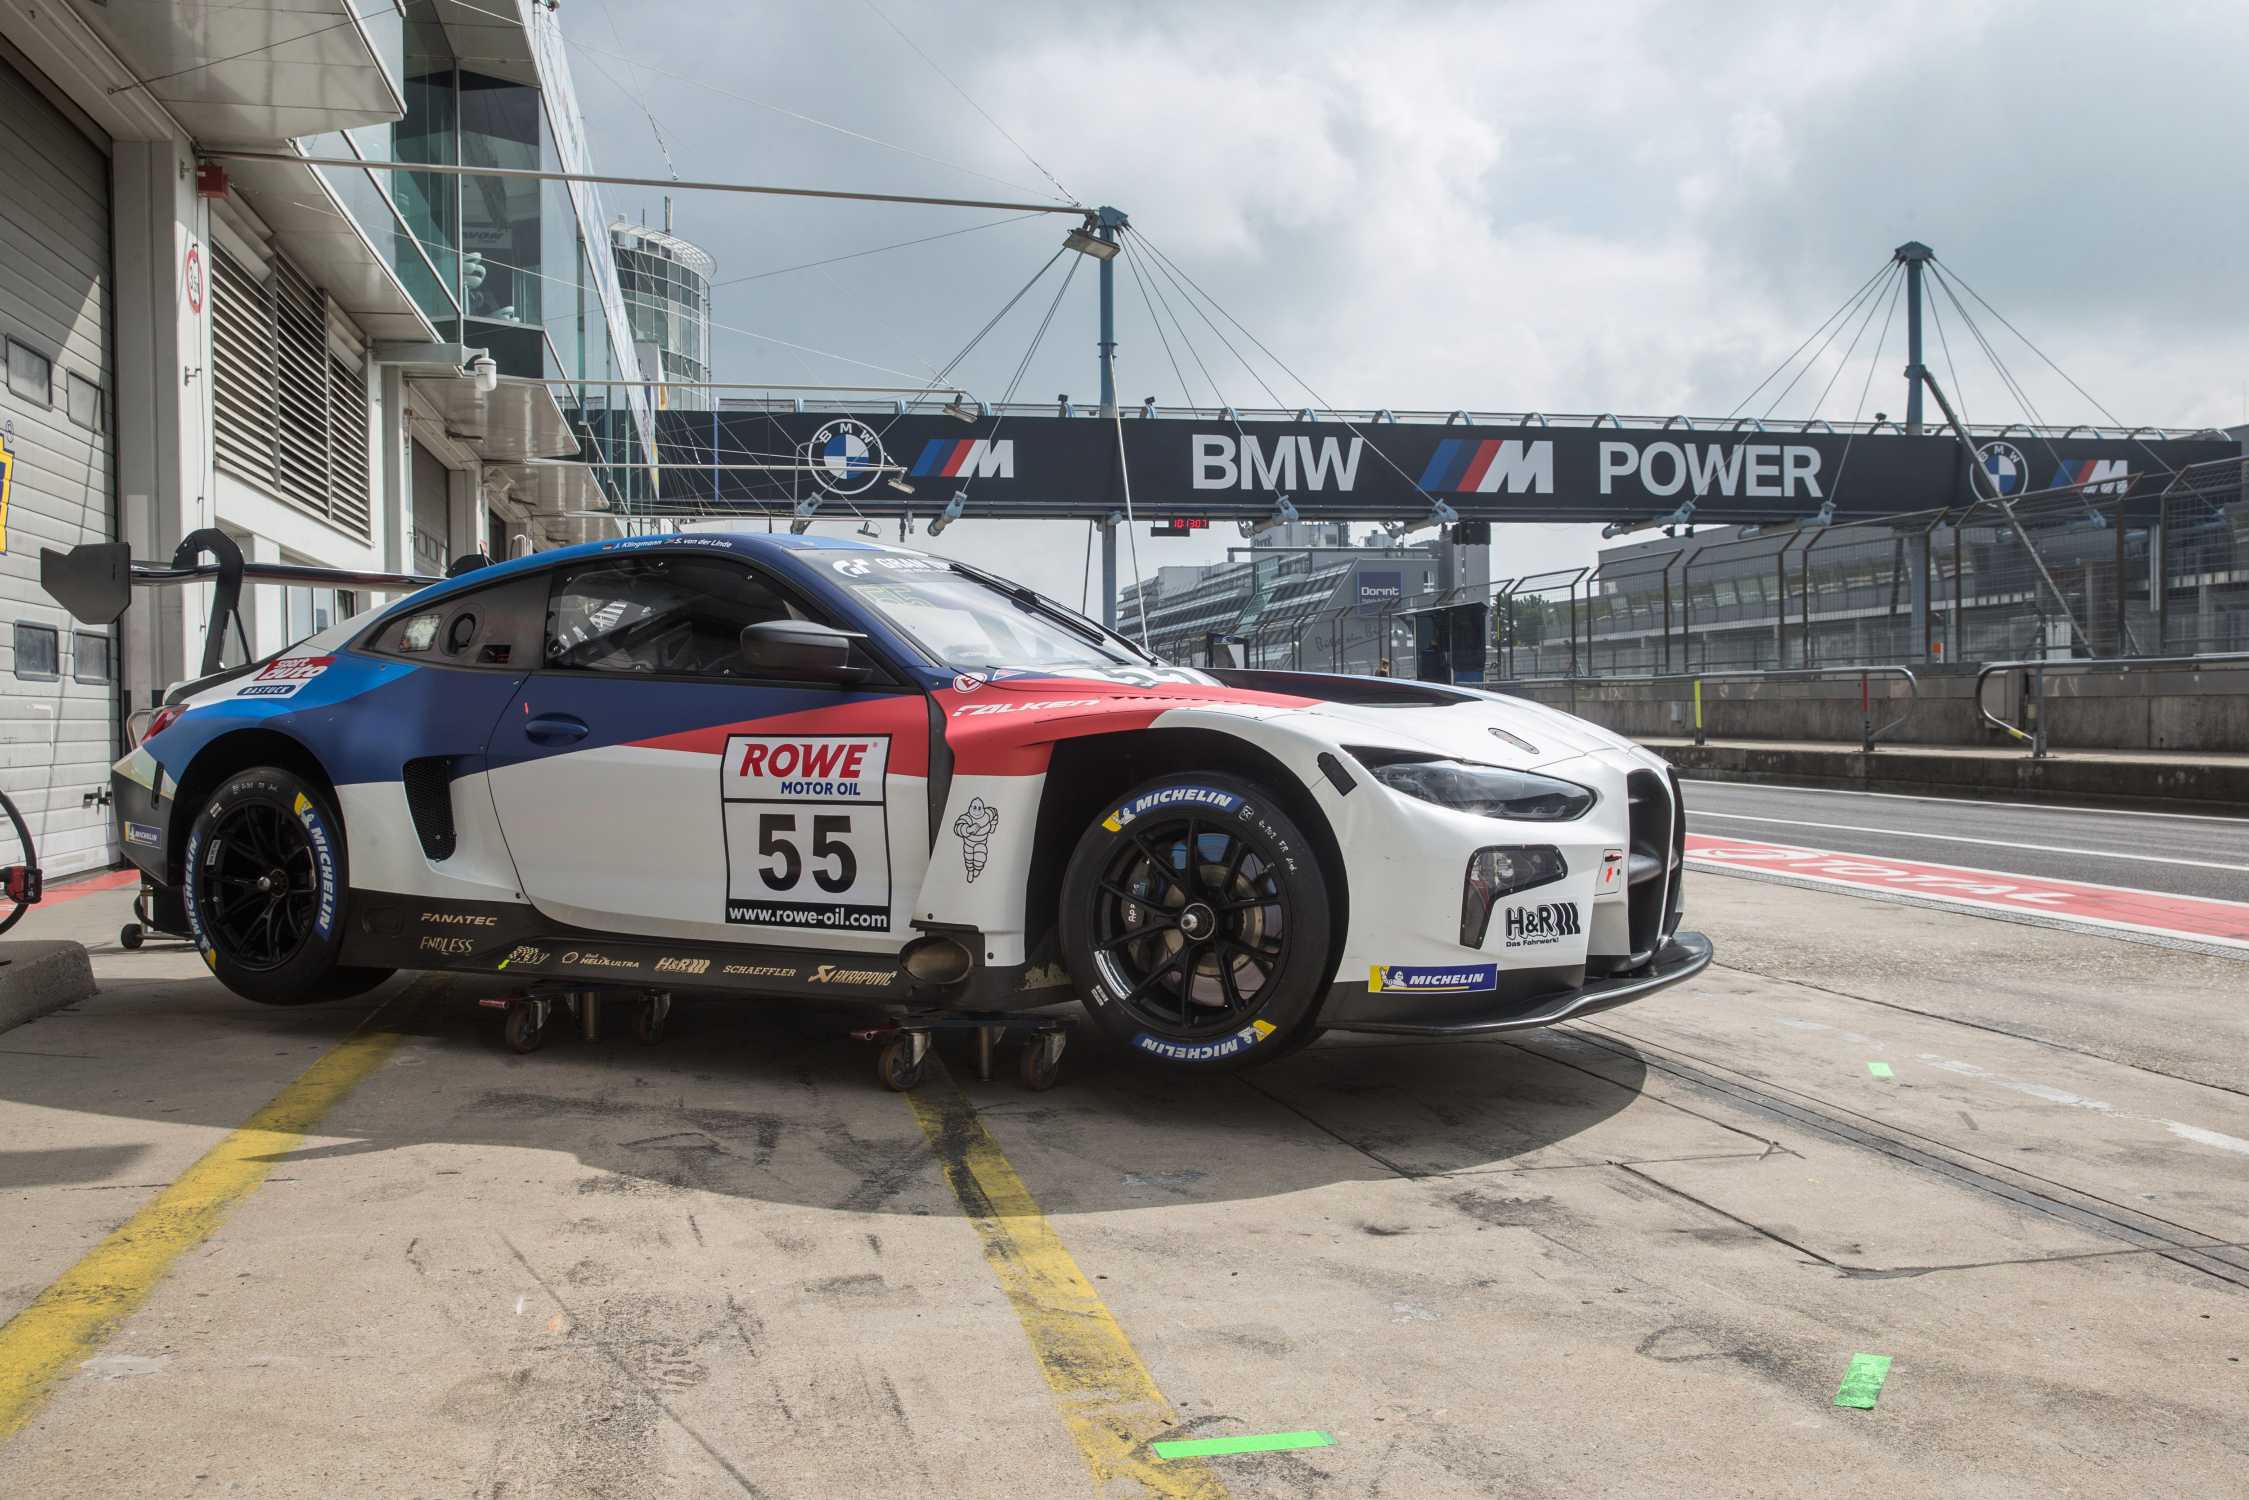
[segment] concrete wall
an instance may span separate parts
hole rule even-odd
[[[2249,751],[2249,660],[2225,665],[2135,670],[2051,670],[2046,683],[2049,743],[2057,749]],[[1703,685],[1704,722],[1709,739],[1859,743],[1864,720],[1859,679],[1852,676],[1810,681],[1753,682],[1706,679]],[[1559,707],[1637,739],[1679,737],[1693,734],[1693,678],[1676,677],[1495,685],[1503,691]],[[1909,706],[1904,682],[1872,675],[1866,685],[1876,729],[1905,713],[1905,723],[1881,738],[1884,744],[1973,745],[2009,743],[2005,734],[1982,723],[1975,704],[1972,669],[1917,671],[1918,700]],[[2021,702],[2024,671],[1996,675],[1986,686],[1985,703],[2000,716],[2028,728]]]

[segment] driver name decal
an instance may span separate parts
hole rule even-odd
[[[729,735],[719,758],[720,801],[727,870],[724,912],[727,923],[780,928],[885,932],[891,929],[891,877],[884,784],[891,739],[885,735],[736,735]]]

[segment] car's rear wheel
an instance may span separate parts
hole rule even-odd
[[[348,885],[341,823],[320,790],[289,770],[268,766],[241,771],[222,784],[200,810],[191,828],[183,863],[183,894],[191,935],[217,978],[234,992],[256,1002],[279,1005],[307,1004],[362,993],[389,977],[386,970],[339,967]]]
[[[1193,1068],[1237,1066],[1271,1058],[1314,1019],[1327,977],[1330,902],[1324,873],[1308,840],[1261,786],[1216,773],[1188,773],[1147,782],[1105,810],[1081,838],[1065,872],[1059,929],[1066,962],[1094,1022],[1107,1036],[1139,1054]]]

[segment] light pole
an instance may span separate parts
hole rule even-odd
[[[1099,394],[1101,419],[1114,423],[1117,417],[1114,359],[1116,345],[1114,261],[1121,249],[1117,233],[1129,224],[1125,212],[1110,205],[1093,209],[1084,227],[1066,236],[1065,245],[1097,259],[1099,291]],[[1114,516],[1101,523],[1102,545],[1101,623],[1114,629],[1116,623],[1116,520]]]

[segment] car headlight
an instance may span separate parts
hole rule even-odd
[[[1457,811],[1521,821],[1556,822],[1574,820],[1590,810],[1597,799],[1593,790],[1565,780],[1505,768],[1448,760],[1397,760],[1368,766],[1376,780],[1401,793]]]

